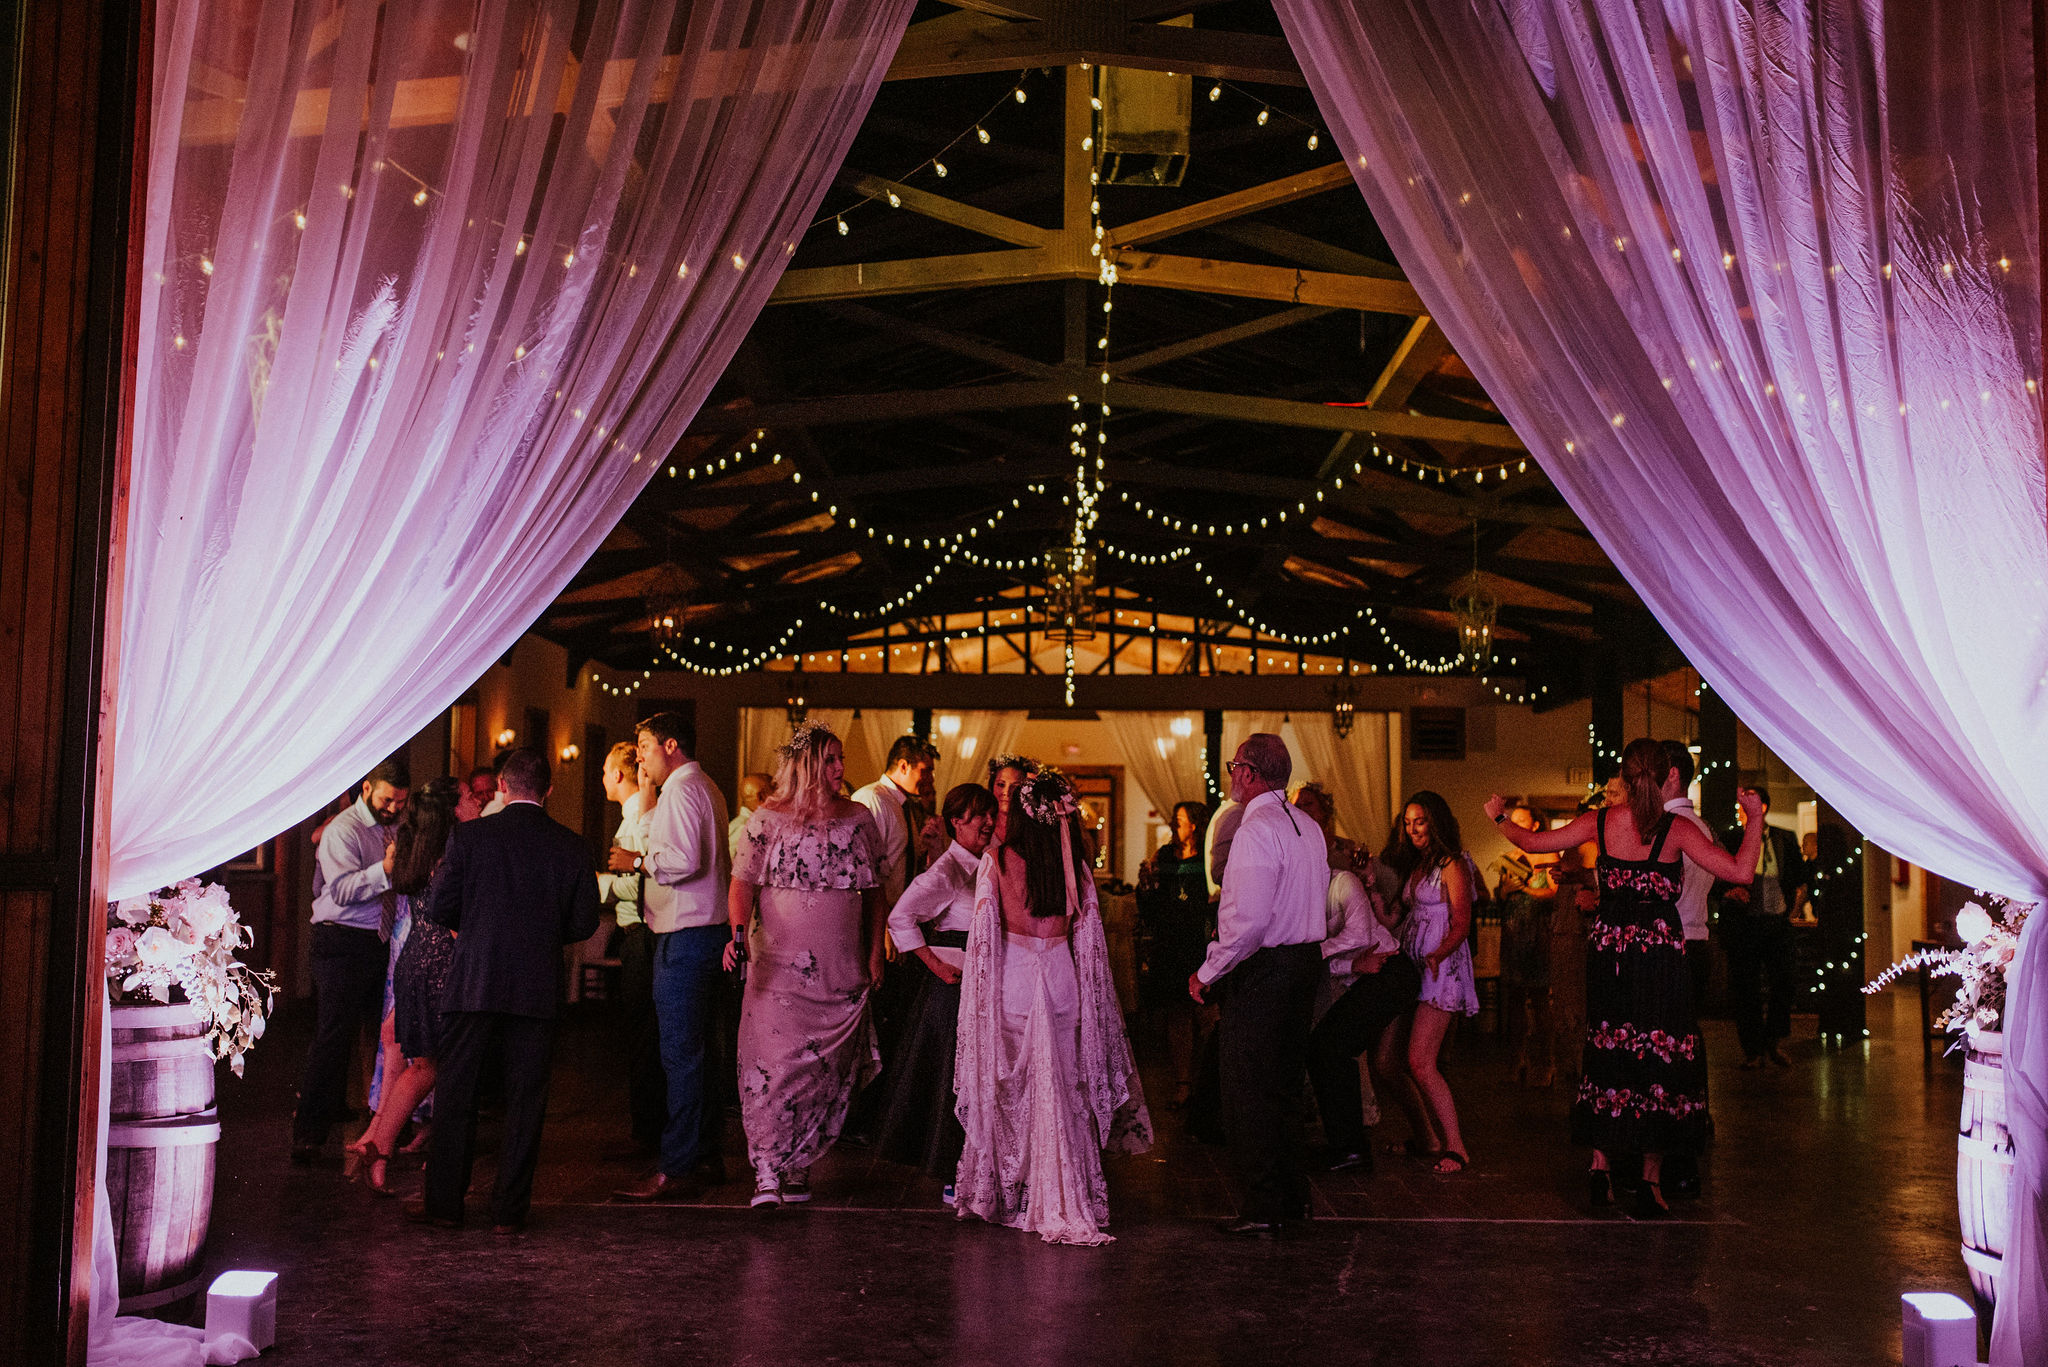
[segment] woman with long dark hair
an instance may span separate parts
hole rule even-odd
[[[378,1195],[396,1195],[388,1183],[388,1162],[407,1120],[434,1088],[440,1021],[439,1001],[453,955],[453,933],[427,918],[412,916],[412,908],[430,901],[430,888],[452,832],[465,811],[474,816],[478,808],[462,782],[450,777],[431,780],[414,793],[396,827],[390,891],[386,895],[386,926],[396,954],[391,971],[392,1009],[386,1021],[402,1066],[384,1073],[379,1108],[349,1156],[345,1175],[362,1179]]]
[[[1375,1071],[1391,1084],[1390,1089],[1408,1117],[1415,1136],[1401,1147],[1412,1155],[1431,1159],[1434,1172],[1445,1175],[1464,1170],[1469,1161],[1456,1113],[1455,1099],[1437,1064],[1441,1046],[1454,1018],[1479,1010],[1470,940],[1478,877],[1475,864],[1464,849],[1458,823],[1441,795],[1425,790],[1411,795],[1379,858],[1399,880],[1402,948],[1420,972],[1421,984],[1413,1015],[1383,1032]]]
[[[955,1082],[966,1141],[956,1175],[957,1214],[1038,1233],[1047,1243],[1107,1243],[1108,1206],[1100,1156],[1105,1147],[1134,1152],[1150,1147],[1151,1130],[1108,964],[1107,948],[1073,788],[1062,775],[1044,771],[1026,776],[1010,790],[1004,840],[980,861],[963,983]]]
[[[882,1095],[876,1149],[887,1160],[921,1167],[947,1184],[942,1198],[950,1205],[954,1195],[953,1180],[965,1137],[955,1113],[954,1077],[962,969],[972,919],[978,866],[989,846],[995,822],[995,801],[988,788],[969,782],[953,787],[947,794],[940,814],[953,840],[947,849],[906,888],[888,915],[888,930],[900,954],[923,965],[894,1058],[879,1084]]]
[[[1203,852],[1209,810],[1200,802],[1181,801],[1172,809],[1173,835],[1144,865],[1138,886],[1137,906],[1143,939],[1140,960],[1140,1007],[1163,1020],[1176,1090],[1172,1106],[1179,1110],[1189,1099],[1193,1070],[1195,1007],[1186,990],[1187,979],[1201,965],[1214,929]]]
[[[868,998],[883,969],[883,918],[880,891],[882,839],[868,808],[839,795],[845,767],[842,743],[827,726],[814,722],[799,727],[781,750],[772,795],[757,808],[745,828],[730,884],[729,915],[735,938],[726,951],[726,968],[748,961],[738,1042],[742,1119],[756,1180],[753,1206],[771,1208],[810,1200],[809,1166],[838,1138],[856,1091],[875,1076],[881,1064]]]
[[[1741,847],[1732,855],[1697,826],[1665,812],[1663,788],[1673,769],[1659,741],[1633,740],[1623,751],[1619,776],[1627,796],[1621,804],[1583,813],[1563,829],[1531,832],[1509,822],[1507,801],[1495,794],[1485,806],[1507,840],[1525,853],[1560,852],[1590,840],[1597,842],[1598,909],[1586,929],[1586,1006],[1582,1076],[1571,1114],[1573,1140],[1593,1149],[1589,1188],[1595,1207],[1613,1202],[1610,1158],[1617,1153],[1640,1154],[1643,1167],[1636,1212],[1647,1219],[1669,1214],[1660,1188],[1663,1155],[1698,1152],[1706,1116],[1705,1071],[1678,904],[1685,860],[1730,883],[1747,885],[1755,875],[1762,825],[1758,794],[1743,788],[1737,798],[1748,818]]]

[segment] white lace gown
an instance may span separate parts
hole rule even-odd
[[[1151,1145],[1151,1128],[1108,966],[1106,944],[1092,881],[1083,882],[1068,938],[1045,940],[1003,932],[992,855],[978,869],[975,909],[964,969],[956,1074],[956,1110],[967,1136],[955,1183],[957,1215],[1039,1233],[1046,1242],[1089,1245],[1111,1242],[1101,1151],[1142,1152]]]

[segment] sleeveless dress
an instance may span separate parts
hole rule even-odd
[[[1416,883],[1409,895],[1409,912],[1400,929],[1403,949],[1422,971],[1422,984],[1417,1000],[1454,1014],[1476,1015],[1480,1008],[1473,967],[1471,931],[1434,972],[1423,962],[1442,942],[1450,927],[1450,909],[1439,869],[1433,870]],[[1468,879],[1473,875],[1468,860]]]
[[[399,910],[410,929],[401,938],[395,930],[393,938],[398,949],[390,976],[395,1039],[407,1060],[436,1057],[441,1035],[441,999],[453,961],[456,938],[451,931],[424,916],[414,914],[414,905],[425,906],[431,899],[434,881],[440,877],[438,868],[427,889],[416,897],[398,896]]]
[[[881,839],[869,812],[808,822],[765,805],[747,821],[732,876],[759,887],[756,911],[748,929],[748,963],[737,1048],[743,1124],[753,1168],[764,1181],[799,1175],[839,1137],[856,1091],[878,1073],[880,1058],[868,1001],[867,950],[862,937],[862,891],[879,886]]]
[[[1707,1111],[1705,1067],[1677,903],[1682,883],[1682,860],[1661,858],[1673,822],[1668,815],[1658,826],[1646,859],[1630,861],[1614,857],[1604,844],[1605,809],[1597,814],[1599,907],[1586,927],[1586,1011],[1581,1080],[1570,1117],[1573,1141],[1609,1153],[1693,1154],[1701,1148]]]

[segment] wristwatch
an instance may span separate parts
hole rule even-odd
[[[633,871],[638,872],[642,871],[644,859],[644,856],[636,855],[633,862]]]
[[[1503,824],[1508,818],[1508,813],[1504,811],[1493,818],[1496,824]]]

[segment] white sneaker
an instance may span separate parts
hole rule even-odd
[[[811,1192],[808,1181],[808,1169],[803,1169],[784,1175],[780,1184],[780,1200],[786,1204],[806,1203],[811,1200]]]
[[[765,1177],[757,1180],[757,1185],[749,1203],[754,1208],[778,1206],[784,1201],[784,1194],[780,1184],[773,1179]]]
[[[956,1190],[954,1184],[949,1183],[944,1186],[942,1193],[942,1203],[949,1207],[956,1206]]]

